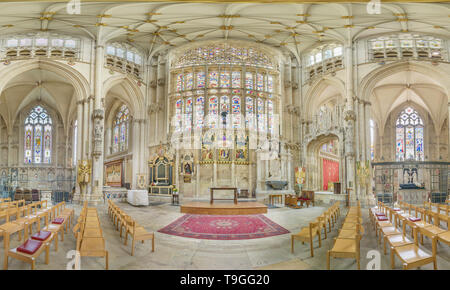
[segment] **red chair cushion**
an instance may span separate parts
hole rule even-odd
[[[375,215],[378,216],[385,216],[385,214],[381,212],[376,212]]]
[[[411,217],[408,218],[408,219],[413,222],[421,221],[421,218]]]
[[[56,218],[51,222],[54,224],[62,224],[64,222],[64,218]]]
[[[31,239],[28,239],[26,242],[17,248],[17,251],[32,255],[33,254],[41,247],[42,243],[43,242]]]
[[[39,232],[31,236],[31,238],[35,240],[44,241],[50,237],[51,233],[52,232],[44,231],[39,231]]]
[[[399,208],[394,208],[391,210],[396,211],[401,211],[401,209]]]
[[[378,221],[386,221],[389,219],[385,216],[379,216],[377,217]]]

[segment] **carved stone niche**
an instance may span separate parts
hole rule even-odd
[[[159,78],[157,81],[158,86],[164,86],[165,82],[165,79],[163,78]]]

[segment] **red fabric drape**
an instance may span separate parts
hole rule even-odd
[[[331,182],[338,182],[339,180],[339,162],[323,158],[323,190],[328,190],[328,183]]]

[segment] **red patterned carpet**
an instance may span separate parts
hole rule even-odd
[[[222,240],[237,240],[261,238],[285,234],[289,233],[289,231],[269,219],[263,215],[200,215],[186,214],[167,226],[157,231],[162,233],[184,237],[201,239]]]

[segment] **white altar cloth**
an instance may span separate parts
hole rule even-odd
[[[127,202],[135,206],[140,205],[144,205],[148,206],[149,205],[148,192],[147,190],[128,190],[127,193]]]

